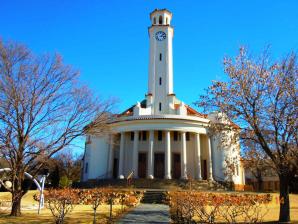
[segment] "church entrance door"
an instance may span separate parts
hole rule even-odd
[[[173,177],[175,179],[179,179],[181,176],[181,169],[180,154],[176,153],[174,153],[173,156],[173,169],[172,167]]]
[[[138,177],[141,178],[146,178],[147,164],[147,154],[145,153],[139,153],[138,158]]]
[[[113,167],[113,177],[115,180],[118,176],[118,172],[119,162],[117,158],[114,158]]]
[[[155,153],[154,156],[154,177],[157,178],[164,178],[165,173],[164,168],[164,164],[165,158],[164,153]]]
[[[203,165],[202,163],[203,166],[203,170],[202,168],[203,172],[203,180],[207,180],[207,160],[203,160]]]

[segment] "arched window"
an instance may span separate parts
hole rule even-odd
[[[160,16],[159,19],[159,24],[162,24],[162,16]]]
[[[156,24],[156,18],[154,16],[153,23],[154,24]]]
[[[168,18],[166,16],[166,25],[168,25]]]
[[[163,104],[159,103],[159,111],[163,110],[162,109],[162,105]]]
[[[162,85],[162,78],[160,76],[159,81],[159,85]]]
[[[162,54],[160,52],[159,58],[161,62],[162,60]]]

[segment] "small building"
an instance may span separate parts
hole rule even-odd
[[[186,179],[190,177],[200,180],[215,180],[222,181],[227,180],[227,173],[226,160],[234,161],[236,169],[232,179],[235,184],[243,185],[245,181],[244,174],[240,164],[240,143],[230,145],[224,149],[220,145],[219,136],[210,132],[210,122],[218,122],[219,118],[230,125],[237,126],[226,119],[222,119],[222,114],[218,112],[207,114],[200,113],[176,97],[174,92],[173,73],[173,43],[174,29],[171,25],[172,13],[165,9],[153,11],[150,15],[151,25],[148,30],[150,46],[148,88],[145,99],[137,103],[117,116],[109,123],[112,133],[106,136],[93,136],[87,133],[83,165],[82,182],[94,179],[117,178],[124,178],[133,173],[133,178],[145,178]]]
[[[280,187],[279,177],[278,176],[276,172],[273,168],[274,167],[269,167],[264,167],[260,174],[259,172],[259,176],[257,179],[256,171],[254,168],[252,173],[252,169],[248,168],[249,167],[245,168],[245,179],[246,184],[251,186],[253,191],[261,191],[270,192],[279,191]]]

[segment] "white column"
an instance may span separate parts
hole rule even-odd
[[[171,154],[170,137],[170,131],[165,131],[165,137],[166,135],[165,144],[165,179],[171,179]]]
[[[187,179],[187,162],[186,145],[186,134],[185,132],[181,132],[181,179]]]
[[[120,141],[119,157],[119,168],[118,175],[119,173],[119,178],[123,179],[124,177],[123,169],[124,159],[124,150],[125,136],[125,132],[121,132]]]
[[[213,137],[208,136],[208,149],[209,165],[209,181],[213,181],[213,177],[212,166],[213,161],[212,163],[212,140],[211,138]]]
[[[153,159],[153,155],[154,151],[153,153],[154,141],[154,132],[155,131],[151,130],[149,132],[149,139],[148,156],[148,167],[147,176],[149,179],[153,179],[154,178],[153,167],[154,166]]]
[[[107,176],[108,178],[112,178],[113,176],[113,171],[114,155],[114,135],[112,134],[110,135],[109,148],[109,158],[108,169]]]
[[[200,149],[201,151],[200,142],[200,134],[196,133],[195,134],[195,155],[196,167],[195,167],[197,171],[196,179],[201,180],[202,180],[201,173],[201,154]]]
[[[139,133],[138,131],[134,131],[134,135],[133,150],[133,166],[134,178],[138,178],[138,149],[139,137]]]

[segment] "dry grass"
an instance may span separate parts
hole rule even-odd
[[[30,206],[36,206],[37,208],[38,203],[33,200],[33,196],[36,191],[30,191],[24,196],[22,201],[22,205],[25,209],[22,210],[22,217],[8,217],[9,209],[4,210],[0,208],[0,224],[12,224],[27,223],[25,224],[53,223],[53,219],[48,209],[42,209],[41,214],[37,216],[37,210],[25,210]],[[93,219],[93,212],[90,206],[84,205],[77,205],[73,211],[73,212],[68,215],[66,219],[66,223],[92,223]],[[278,220],[279,214],[278,194],[272,193],[273,199],[268,206],[269,211],[265,217],[263,221],[269,222]],[[291,220],[296,223],[298,223],[298,195],[294,195],[290,195],[291,215]],[[99,207],[97,217],[98,223],[104,223],[107,218],[109,214],[109,206],[105,205]],[[0,201],[6,200],[10,200],[10,193],[2,192],[0,194]],[[121,210],[121,206],[113,206],[113,216],[116,216]]]
[[[0,224],[22,224],[22,223],[26,224],[53,223],[53,218],[50,212],[50,210],[45,208],[41,210],[41,214],[39,215],[37,214],[37,210],[28,210],[28,207],[34,206],[37,207],[38,203],[33,200],[33,196],[37,191],[30,191],[22,198],[22,206],[23,208],[21,217],[10,217],[9,215],[10,209],[6,209],[0,208]],[[93,211],[89,205],[76,205],[74,209],[71,213],[66,216],[65,222],[70,224],[75,223],[93,223]],[[97,213],[97,223],[106,223],[109,216],[109,205],[103,205],[98,208]],[[0,201],[10,200],[10,193],[4,192],[0,192]],[[113,205],[113,217],[118,216],[121,210],[121,206],[117,205]]]
[[[279,194],[275,193],[272,193],[273,199],[269,205],[268,206],[269,211],[264,218],[264,221],[274,221],[278,220],[279,216],[279,204],[278,202]],[[291,217],[291,221],[294,223],[298,223],[298,195],[296,194],[290,194],[290,202],[291,214],[290,212]]]
[[[260,214],[263,214],[263,222],[268,223],[275,223],[279,218],[279,201],[278,203],[279,194],[275,193],[271,193],[272,197],[272,201],[268,204],[265,206],[264,204],[261,208]],[[290,197],[291,214],[291,219],[292,223],[298,223],[298,195],[295,195],[291,194]],[[243,221],[244,220],[244,216],[243,218],[240,217],[239,221]],[[219,221],[224,223],[224,220],[219,220]]]

